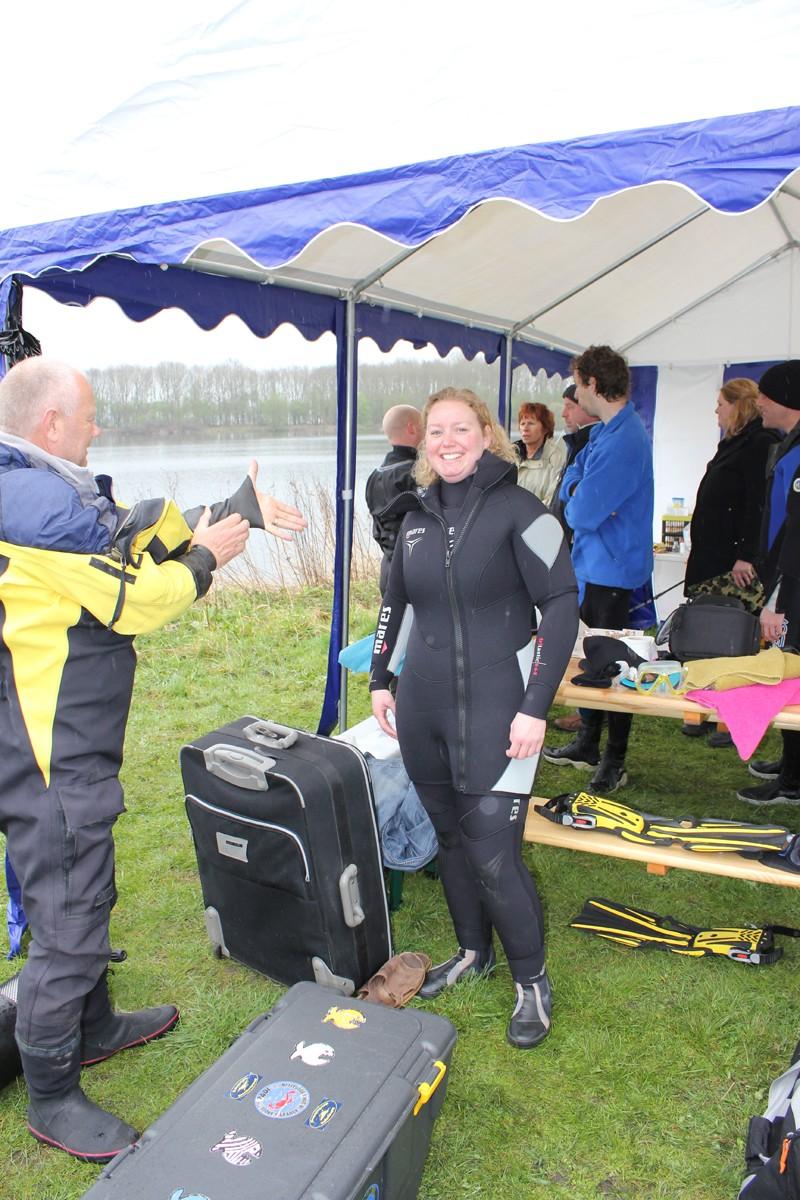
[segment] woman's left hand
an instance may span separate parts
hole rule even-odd
[[[510,725],[510,745],[506,752],[508,757],[522,759],[531,757],[539,752],[543,745],[546,728],[546,720],[529,716],[518,712]]]
[[[755,571],[752,563],[742,560],[736,560],[731,570],[732,577],[737,587],[744,588],[748,586],[755,578]]]

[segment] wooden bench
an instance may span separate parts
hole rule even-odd
[[[679,868],[796,888],[800,887],[800,873],[776,869],[734,853],[691,852],[677,846],[658,847],[633,844],[613,834],[594,830],[579,830],[552,822],[534,811],[534,805],[546,803],[541,798],[532,797],[525,827],[524,840],[528,842],[643,862],[650,874],[665,875],[670,867]]]
[[[536,813],[533,806],[546,802],[534,796],[531,801],[523,838],[528,842],[644,862],[649,873],[663,875],[674,867],[790,887],[800,887],[800,872],[782,871],[733,853],[691,852],[676,846],[661,847],[636,845],[610,833],[578,830],[552,822]],[[607,689],[586,687],[569,683],[570,678],[579,672],[578,659],[573,658],[555,697],[555,703],[577,707],[629,712],[637,716],[678,718],[691,724],[717,720],[716,713],[681,696],[669,695],[651,695],[620,686]],[[778,713],[771,723],[775,728],[800,730],[800,706],[790,706]]]

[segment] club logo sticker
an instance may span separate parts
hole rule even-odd
[[[254,1101],[256,1109],[264,1116],[274,1119],[287,1119],[298,1115],[308,1107],[310,1099],[308,1090],[297,1082],[284,1080],[270,1083],[258,1092]]]
[[[220,1141],[209,1149],[211,1153],[221,1152],[224,1160],[231,1165],[247,1167],[253,1159],[259,1159],[262,1154],[261,1144],[253,1137],[246,1135],[239,1135],[235,1129],[226,1133]]]
[[[183,1188],[179,1188],[171,1194],[170,1200],[208,1200],[208,1197],[203,1196],[196,1194],[189,1195],[184,1192]]]
[[[333,1005],[327,1012],[323,1019],[323,1023],[330,1022],[340,1029],[347,1030],[354,1029],[365,1023],[366,1018],[360,1011],[353,1009],[343,1009]]]
[[[317,1130],[324,1129],[333,1118],[341,1107],[341,1103],[328,1098],[325,1098],[318,1104],[307,1119],[305,1123],[307,1127]]]
[[[361,1200],[380,1200],[380,1188],[378,1184],[374,1183],[370,1187]]]
[[[307,1046],[303,1040],[296,1045],[294,1052],[290,1056],[290,1061],[299,1058],[306,1066],[320,1066],[325,1065],[333,1059],[335,1055],[334,1049],[330,1045],[323,1043],[312,1043]]]
[[[250,1094],[261,1080],[262,1076],[254,1072],[249,1072],[236,1081],[228,1092],[225,1094],[227,1098],[240,1101]]]

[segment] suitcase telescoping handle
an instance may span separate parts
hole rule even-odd
[[[261,744],[274,749],[286,749],[290,747],[297,741],[299,731],[267,720],[256,720],[242,729],[242,734],[247,740]]]

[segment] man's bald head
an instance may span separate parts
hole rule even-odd
[[[91,386],[87,378],[72,366],[36,356],[16,364],[0,382],[0,429],[24,439],[52,454],[81,466],[86,465],[89,444],[99,431],[95,423],[95,406]]]
[[[422,438],[423,429],[421,414],[417,409],[409,405],[396,405],[389,409],[384,416],[382,426],[384,434],[393,445],[417,448]]]
[[[12,367],[0,382],[0,428],[29,440],[47,409],[55,408],[66,415],[72,415],[80,395],[80,381],[85,378],[78,371],[67,364],[39,357],[33,357],[22,361]]]

